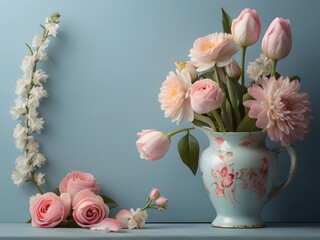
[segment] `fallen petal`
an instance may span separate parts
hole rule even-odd
[[[121,230],[122,228],[122,224],[118,221],[114,219],[110,218],[106,218],[99,223],[90,228],[92,230],[98,230],[108,232],[117,232]]]

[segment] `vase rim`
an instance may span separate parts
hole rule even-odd
[[[252,134],[266,134],[266,132],[259,131],[247,132],[215,132],[212,128],[204,126],[195,126],[196,129],[200,129],[206,131],[211,132],[215,134],[228,135],[235,135]]]

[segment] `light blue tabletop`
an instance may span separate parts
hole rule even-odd
[[[320,223],[269,223],[266,228],[252,229],[230,229],[214,228],[208,223],[195,224],[191,223],[171,224],[146,224],[145,229],[125,230],[119,233],[107,233],[100,231],[93,231],[85,229],[57,228],[46,229],[34,228],[29,224],[23,223],[0,223],[0,239],[85,239],[151,239],[197,239],[195,240],[202,239],[217,239],[222,240],[241,239],[250,240],[256,239],[260,240],[273,239],[281,240],[283,239],[298,240],[306,239],[311,240],[320,239]]]

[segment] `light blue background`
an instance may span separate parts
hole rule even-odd
[[[169,200],[168,212],[149,212],[149,222],[208,222],[213,220],[215,213],[204,188],[199,172],[195,178],[179,159],[176,147],[179,135],[173,140],[171,149],[162,161],[150,162],[140,159],[135,144],[137,132],[143,129],[154,128],[169,132],[178,128],[164,117],[157,100],[159,89],[168,72],[175,69],[173,62],[177,60],[188,60],[188,52],[196,38],[218,31],[222,31],[220,7],[224,7],[232,18],[237,17],[241,10],[247,7],[257,9],[262,21],[262,38],[270,22],[278,16],[290,19],[292,25],[293,47],[289,56],[278,64],[278,71],[289,76],[298,75],[302,77],[302,90],[310,94],[314,119],[311,124],[312,131],[304,142],[295,143],[299,156],[299,165],[296,177],[290,186],[264,208],[263,217],[265,221],[282,222],[320,221],[319,199],[320,195],[319,181],[320,157],[318,148],[320,88],[319,71],[319,32],[318,13],[320,2],[315,0],[249,1],[228,0],[220,1],[145,0],[125,1],[121,0],[105,1],[100,0],[82,1],[77,0],[34,1],[0,1],[1,12],[0,17],[0,67],[1,71],[0,104],[1,119],[0,130],[0,156],[1,160],[0,177],[0,222],[23,222],[29,218],[28,196],[37,192],[29,182],[18,188],[11,182],[10,176],[14,168],[14,162],[19,153],[15,148],[12,133],[17,122],[9,115],[9,109],[13,104],[16,81],[23,74],[19,68],[22,58],[29,52],[23,42],[30,43],[34,35],[41,32],[40,23],[55,10],[62,14],[58,39],[52,39],[48,51],[51,60],[41,65],[50,76],[45,87],[51,96],[42,102],[40,112],[45,120],[45,130],[39,138],[42,153],[49,159],[43,170],[48,178],[45,190],[53,190],[69,171],[78,170],[92,173],[101,184],[103,193],[115,199],[123,208],[142,207],[151,188],[156,185]],[[247,62],[255,59],[260,53],[261,38],[258,43],[248,49]],[[281,153],[280,170],[280,179],[284,179],[288,169],[288,157]],[[207,143],[205,136],[195,131],[203,150]]]

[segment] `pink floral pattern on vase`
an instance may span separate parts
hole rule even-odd
[[[268,158],[264,157],[259,161],[259,166],[257,169],[251,168],[243,168],[237,171],[235,171],[234,167],[233,152],[226,152],[228,153],[218,155],[218,158],[221,163],[220,168],[216,169],[211,169],[211,174],[215,180],[211,185],[211,187],[215,186],[215,194],[217,198],[224,196],[235,208],[235,204],[239,202],[238,201],[235,195],[237,180],[240,181],[241,190],[246,190],[250,189],[254,191],[257,195],[257,199],[259,200],[265,195],[266,191],[266,185],[269,168]],[[252,143],[256,141],[249,135],[241,138],[241,142],[239,145],[246,148],[250,146],[251,142]],[[221,153],[223,153],[223,146],[225,143],[222,137],[218,137],[220,138],[215,138],[216,141],[215,150],[217,150]],[[208,188],[207,192],[210,192]]]

